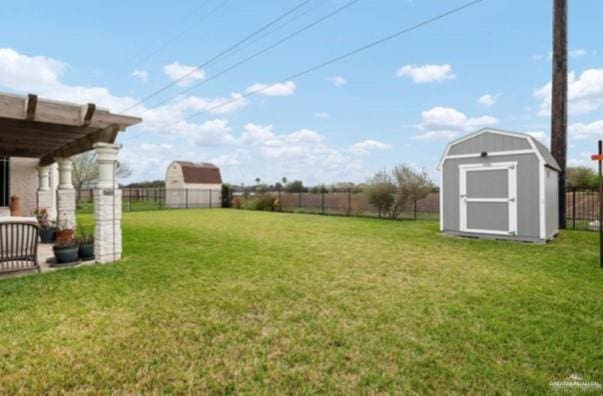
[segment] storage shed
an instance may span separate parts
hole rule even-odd
[[[221,207],[221,196],[222,180],[220,170],[218,167],[210,163],[195,163],[188,161],[174,161],[167,167],[165,183],[166,191],[165,203],[167,208],[188,208]]]
[[[441,171],[440,196],[440,228],[442,232],[455,235],[507,239],[543,243],[552,238],[558,233],[558,179],[559,165],[546,147],[530,135],[493,129],[484,129],[448,143],[437,168]]]

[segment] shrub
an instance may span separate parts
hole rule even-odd
[[[243,202],[241,198],[239,197],[235,197],[232,201],[232,207],[236,209],[241,209],[243,206]]]
[[[373,177],[368,180],[365,190],[365,194],[367,195],[368,202],[377,208],[379,218],[389,213],[395,200],[394,194],[395,192],[395,186],[391,177],[386,171],[378,171]]]
[[[277,200],[275,197],[268,193],[263,193],[256,198],[257,202],[257,210],[272,211],[274,211],[275,207],[275,204]]]

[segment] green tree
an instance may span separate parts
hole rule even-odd
[[[395,186],[395,200],[390,211],[390,218],[396,219],[409,204],[421,199],[425,198],[434,186],[425,171],[418,171],[405,164],[402,164],[395,167],[392,172],[392,176]]]
[[[294,180],[296,181],[289,182],[286,186],[285,188],[287,192],[295,193],[304,192],[305,188],[301,180]]]
[[[567,168],[566,177],[566,186],[569,188],[590,188],[598,186],[598,177],[594,170],[591,168],[583,166],[578,167],[571,167]]]

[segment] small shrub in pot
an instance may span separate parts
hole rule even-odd
[[[47,244],[53,243],[55,240],[56,231],[56,227],[53,222],[49,219],[48,210],[45,208],[40,208],[35,211],[34,214],[37,219],[40,230],[40,238],[42,243]]]
[[[83,227],[79,227],[78,230],[77,244],[79,245],[78,254],[79,258],[83,260],[90,260],[94,259],[95,255],[94,246],[94,235]]]

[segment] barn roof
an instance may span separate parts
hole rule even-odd
[[[482,134],[488,133],[511,136],[519,138],[526,139],[536,155],[544,161],[545,165],[560,172],[560,167],[555,159],[546,146],[532,136],[524,133],[513,132],[490,128],[485,128],[478,131],[452,141],[447,145],[438,164],[437,169],[441,169],[442,164],[447,157],[451,147],[455,146],[457,144],[478,136]]]
[[[184,182],[188,184],[221,184],[222,182],[220,171],[218,167],[210,163],[195,163],[188,161],[175,161],[181,166]]]

